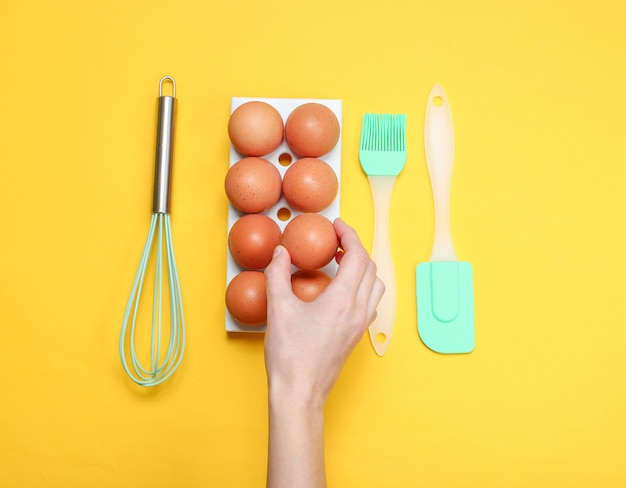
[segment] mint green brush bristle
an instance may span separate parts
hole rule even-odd
[[[363,119],[359,156],[361,165],[369,180],[374,206],[374,239],[372,249],[372,258],[377,265],[378,275],[385,284],[385,293],[378,306],[376,319],[369,327],[370,338],[374,349],[379,356],[384,355],[389,346],[395,319],[396,295],[395,277],[390,244],[389,219],[391,199],[396,178],[406,163],[406,114],[364,114]]]
[[[360,163],[365,173],[369,176],[397,176],[404,167],[406,159],[406,115],[372,114],[364,114],[363,119],[360,150]]]

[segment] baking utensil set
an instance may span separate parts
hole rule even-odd
[[[159,81],[156,154],[152,214],[147,238],[123,318],[119,344],[119,353],[124,370],[136,384],[146,387],[159,385],[170,377],[181,363],[185,347],[185,321],[178,273],[174,254],[170,216],[170,204],[176,83],[173,78],[166,76]],[[447,97],[441,86],[435,84],[428,97],[424,131],[425,155],[433,193],[435,220],[434,243],[429,261],[418,264],[416,274],[418,332],[426,347],[441,353],[468,353],[474,349],[474,300],[472,267],[469,263],[457,261],[450,230],[450,190],[454,157],[454,134],[451,113]],[[389,221],[392,196],[396,179],[404,167],[407,158],[405,114],[364,114],[359,152],[361,166],[368,178],[374,204],[374,235],[372,255],[386,289],[378,308],[377,318],[369,327],[370,340],[377,355],[383,356],[389,347],[394,327],[396,303],[396,283],[390,242]],[[148,267],[155,260],[151,327],[144,329],[139,324],[140,302]],[[171,83],[172,95],[163,95],[163,88],[166,83]],[[143,348],[136,345],[142,337],[151,337]],[[169,328],[164,323],[164,314],[169,316]]]
[[[440,85],[435,85],[429,95],[426,110],[424,136],[426,160],[434,199],[435,223],[434,241],[430,261],[421,263],[416,267],[416,281],[418,332],[425,345],[434,351],[447,354],[472,352],[474,345],[474,299],[472,266],[467,262],[459,262],[454,249],[450,227],[450,190],[454,157],[454,135],[451,112],[446,94]],[[374,205],[374,238],[371,257],[377,265],[379,278],[385,283],[386,291],[379,305],[377,317],[369,329],[371,343],[378,356],[384,355],[389,346],[395,320],[396,288],[389,236],[389,211],[394,184],[406,161],[406,114],[364,114],[359,155],[362,168],[368,177]]]

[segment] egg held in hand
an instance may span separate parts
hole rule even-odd
[[[284,197],[291,207],[302,212],[319,212],[331,205],[338,193],[338,180],[334,170],[328,163],[316,158],[302,158],[291,165],[284,174],[282,188]]]
[[[237,151],[246,156],[264,156],[274,151],[282,143],[284,132],[284,127],[281,115],[274,107],[263,101],[250,101],[241,105],[234,110],[229,118],[228,129],[229,138]]]
[[[285,124],[285,139],[291,150],[301,157],[319,157],[328,153],[336,146],[340,135],[340,124],[334,112],[326,106],[320,103],[313,102],[303,104],[295,108],[289,115]]]
[[[239,272],[230,282],[226,290],[225,300],[227,309],[235,321],[247,326],[259,326],[264,324],[267,319],[267,301],[265,276],[262,271],[250,270]]]
[[[288,250],[293,264],[300,269],[309,270],[318,269],[327,265],[334,257],[338,248],[338,239],[333,224],[323,215],[315,213],[304,213],[297,216],[287,224],[283,232],[282,245]]]
[[[247,214],[236,221],[231,228],[228,237],[228,245],[230,253],[237,264],[245,268],[256,269],[260,269],[266,267],[272,259],[272,254],[275,247],[280,244],[282,233],[279,226],[275,221],[263,214]]]
[[[330,284],[331,280],[330,276],[321,270],[299,270],[292,274],[291,279],[292,290],[295,295],[302,300],[308,302],[312,301]]]
[[[247,157],[238,161],[229,168],[225,178],[225,192],[232,206],[243,213],[259,213],[267,210],[277,203],[281,196],[282,188],[282,179],[279,171],[273,164],[264,158],[256,157]]]

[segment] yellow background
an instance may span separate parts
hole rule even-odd
[[[16,1],[0,0],[0,487],[263,487],[266,462],[266,392],[262,336],[229,337],[224,330],[226,200],[222,184],[228,161],[227,121],[231,96],[343,99],[342,216],[357,229],[368,248],[372,240],[373,216],[368,184],[357,160],[362,112],[408,113],[408,161],[394,192],[391,232],[399,295],[395,332],[387,356],[377,358],[365,336],[346,366],[326,410],[326,450],[330,487],[626,487],[626,226],[626,64],[626,6],[617,0],[573,1],[287,1]],[[117,348],[122,316],[147,232],[151,201],[158,80],[167,73],[178,81],[178,107],[172,215],[173,231],[188,328],[188,349],[177,375],[158,389],[144,390],[131,383],[121,368]],[[424,347],[416,332],[415,265],[429,258],[433,227],[432,199],[423,150],[423,123],[426,98],[434,82],[443,84],[452,108],[456,137],[456,162],[452,192],[452,224],[458,255],[475,267],[476,349],[471,355],[441,356]]]

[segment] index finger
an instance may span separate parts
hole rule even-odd
[[[355,230],[341,219],[337,218],[333,223],[336,233],[340,243],[340,247],[345,251],[349,251],[350,249],[363,247],[361,242]]]
[[[363,246],[355,230],[340,219],[336,219],[334,224],[339,241],[344,253],[340,261],[336,275],[335,280],[343,281],[344,280],[348,283],[352,283],[352,286],[360,282],[369,265],[371,260],[367,252]]]

